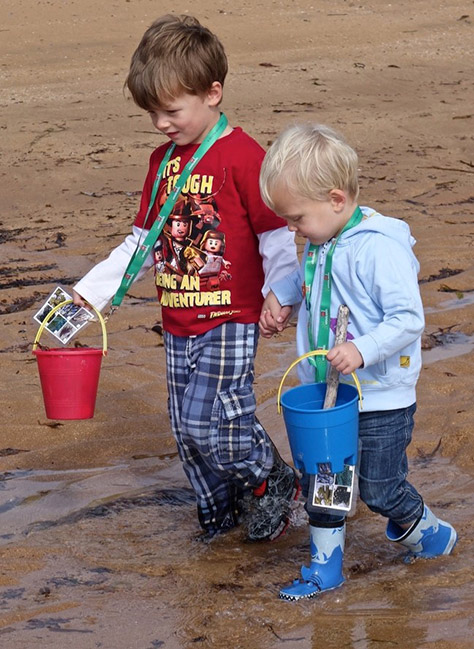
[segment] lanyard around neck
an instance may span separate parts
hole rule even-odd
[[[219,120],[207,135],[196,151],[185,166],[177,181],[160,210],[153,224],[143,242],[138,244],[123,276],[119,287],[112,301],[112,308],[117,307],[121,304],[124,296],[136,277],[158,238],[172,209],[192,171],[205,154],[223,133],[228,124],[226,116],[221,112]],[[152,189],[149,203],[144,221],[144,229],[146,226],[148,218],[155,202],[162,176],[175,148],[175,144],[171,144],[168,148],[164,157],[160,164]]]
[[[316,348],[314,343],[312,310],[311,305],[311,297],[320,247],[314,244],[310,244],[305,262],[304,275],[304,288],[305,300],[308,316],[308,334],[311,351],[318,349],[327,350],[329,342],[330,322],[331,290],[332,279],[331,275],[333,255],[337,244],[342,233],[359,224],[364,216],[361,210],[358,206],[349,220],[338,236],[333,238],[330,248],[326,256],[319,309],[320,315]],[[326,378],[327,364],[326,356],[307,359],[315,368],[316,382],[324,382]]]

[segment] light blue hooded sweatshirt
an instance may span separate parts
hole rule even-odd
[[[416,384],[421,367],[421,335],[424,329],[424,316],[417,278],[419,264],[412,250],[415,241],[407,224],[400,220],[382,215],[367,207],[361,207],[364,217],[361,222],[341,235],[333,255],[332,269],[330,349],[334,344],[335,330],[338,309],[341,304],[348,306],[350,312],[347,339],[356,345],[365,363],[356,372],[362,387],[364,411],[390,410],[407,407],[416,401]],[[307,242],[302,261],[302,269],[271,285],[272,289],[282,306],[301,302],[305,262],[309,246]],[[332,242],[328,242],[320,247],[311,293],[311,305],[313,328],[313,340],[317,340],[321,291],[325,261]],[[297,329],[297,350],[298,356],[310,351],[307,308],[304,300],[299,309]],[[299,378],[304,383],[315,382],[315,368],[305,359],[298,364]],[[351,376],[339,375],[342,382],[353,383]]]

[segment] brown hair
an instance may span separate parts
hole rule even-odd
[[[217,37],[194,17],[185,15],[178,16],[165,15],[153,22],[144,34],[131,60],[130,69],[125,83],[137,105],[148,111],[164,106],[184,92],[196,95],[206,93],[217,80],[223,85],[228,69],[227,59],[223,46]]]

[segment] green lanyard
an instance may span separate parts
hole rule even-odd
[[[143,242],[138,244],[123,276],[119,287],[112,301],[112,308],[117,307],[121,304],[124,296],[136,277],[159,236],[171,211],[192,171],[205,154],[221,135],[227,126],[228,121],[225,115],[221,113],[219,120],[207,135],[193,156],[189,160],[160,210],[158,215]],[[158,170],[153,186],[147,211],[144,221],[145,228],[150,213],[155,201],[162,176],[175,148],[175,144],[171,144],[167,150]]]
[[[308,316],[308,335],[311,350],[318,349],[328,350],[330,325],[331,288],[332,280],[331,275],[333,255],[337,244],[342,233],[359,224],[364,216],[361,210],[358,206],[349,220],[338,236],[333,238],[331,246],[327,254],[321,290],[320,311],[320,318],[318,330],[317,345],[314,345],[313,324],[311,305],[311,296],[319,253],[319,246],[310,243],[304,269],[305,277],[304,291],[305,300]],[[326,381],[327,361],[325,356],[307,359],[315,367],[316,381],[321,382]]]

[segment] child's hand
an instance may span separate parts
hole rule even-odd
[[[278,301],[274,293],[270,291],[265,299],[262,309],[259,321],[259,327],[261,335],[266,338],[269,338],[276,333],[280,332],[286,327],[292,311],[292,306],[286,306],[282,307]]]
[[[74,289],[72,290],[73,296],[73,302],[74,304],[79,306],[88,308],[87,304],[80,294],[78,294]]]
[[[334,347],[327,353],[327,359],[335,369],[345,375],[349,374],[363,365],[364,361],[357,347],[351,342],[345,342]]]

